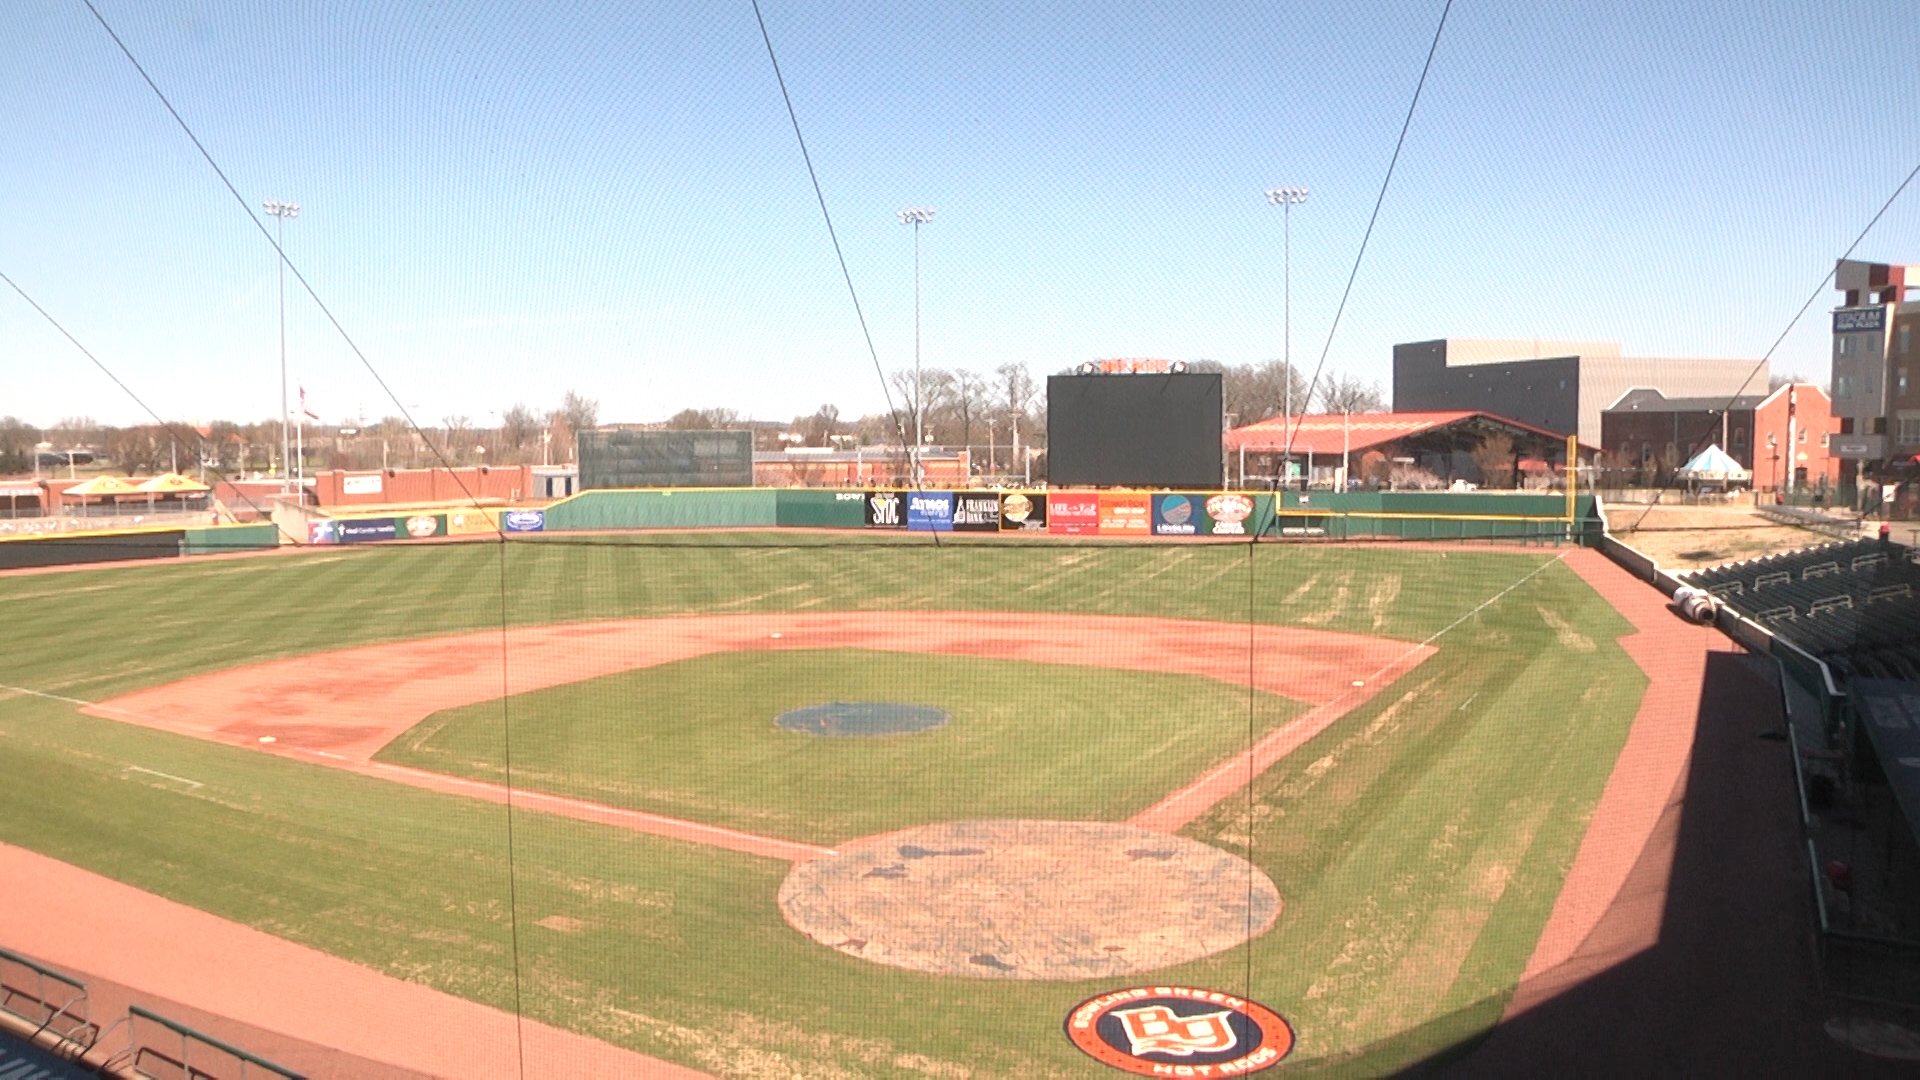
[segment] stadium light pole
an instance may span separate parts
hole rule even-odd
[[[262,204],[265,212],[276,218],[276,240],[279,271],[278,299],[279,313],[280,369],[282,416],[282,450],[281,467],[283,492],[288,491],[292,474],[291,467],[289,433],[284,294],[285,261],[284,248],[284,223],[287,218],[297,217],[300,207],[295,203],[278,200],[268,200]]]
[[[915,363],[914,383],[915,391],[915,427],[911,466],[916,488],[924,485],[923,451],[922,446],[925,416],[921,360],[920,226],[931,221],[936,213],[932,208],[906,208],[898,212],[899,221],[913,226],[914,246]]]
[[[1292,384],[1294,375],[1290,357],[1290,218],[1292,206],[1305,202],[1309,193],[1307,188],[1273,188],[1266,191],[1268,202],[1283,207],[1283,355],[1285,390],[1283,429],[1288,458],[1290,459],[1292,439]]]

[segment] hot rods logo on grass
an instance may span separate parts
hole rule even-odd
[[[1221,991],[1175,986],[1152,986],[1113,990],[1082,1002],[1069,1013],[1064,1026],[1070,1041],[1089,1056],[1123,1071],[1144,1076],[1224,1077],[1251,1074],[1278,1064],[1293,1048],[1294,1035],[1287,1021],[1267,1007]]]

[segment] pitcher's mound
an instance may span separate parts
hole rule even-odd
[[[838,847],[838,854],[797,863],[780,888],[779,903],[787,922],[814,940],[861,959],[935,974],[992,978],[1065,980],[1114,977],[1166,967],[1227,950],[1270,928],[1280,912],[1281,900],[1273,882],[1244,859],[1199,842],[1120,824],[1009,820],[944,823],[865,838]]]

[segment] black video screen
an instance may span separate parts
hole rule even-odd
[[[1111,486],[1204,489],[1220,488],[1222,481],[1222,376],[1216,373],[1055,375],[1048,378],[1048,482],[1054,486]]]

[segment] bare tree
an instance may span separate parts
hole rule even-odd
[[[1001,364],[995,371],[997,378],[995,389],[999,399],[997,406],[1009,413],[1025,416],[1030,413],[1038,396],[1038,391],[1035,381],[1025,367],[1013,363]]]
[[[82,445],[99,429],[99,425],[89,416],[69,416],[61,419],[48,433],[48,439],[61,448]]]
[[[821,447],[832,445],[832,437],[839,431],[839,409],[831,404],[823,404],[813,415],[795,418],[793,426],[803,437],[806,445]]]
[[[1481,486],[1489,488],[1511,488],[1515,465],[1515,455],[1511,437],[1501,431],[1485,435],[1471,453],[1471,457],[1479,471],[1481,479]]]
[[[665,421],[664,427],[671,430],[713,430],[731,428],[739,423],[737,410],[719,407],[703,409],[688,408],[680,411]]]
[[[501,434],[507,448],[516,451],[522,448],[535,437],[541,426],[540,420],[534,412],[524,404],[515,404],[501,414]]]
[[[592,429],[598,424],[598,400],[587,398],[569,389],[564,396],[559,412],[565,421],[569,432],[573,434]]]
[[[910,370],[896,372],[890,377],[909,443],[926,443],[928,431],[941,430],[932,423],[937,413],[950,402],[953,392],[954,377],[951,372],[935,368],[924,368],[918,376]]]
[[[988,386],[984,378],[977,373],[966,369],[959,369],[953,373],[951,385],[951,411],[959,429],[959,443],[963,446],[971,446],[974,427],[983,417],[989,407],[987,399]]]
[[[1257,364],[1230,366],[1206,359],[1190,363],[1189,370],[1200,372],[1219,372],[1223,378],[1223,410],[1234,417],[1236,424],[1241,426],[1283,414],[1290,400],[1293,415],[1297,416],[1309,411],[1307,380],[1296,370],[1291,368],[1282,360],[1274,359]]]
[[[1352,376],[1330,375],[1322,380],[1317,391],[1318,405],[1321,411],[1328,414],[1363,413],[1386,411],[1386,402],[1378,384]]]
[[[443,418],[442,423],[444,431],[443,449],[449,462],[454,465],[460,465],[472,448],[472,427],[470,418],[463,415],[451,415]]]

